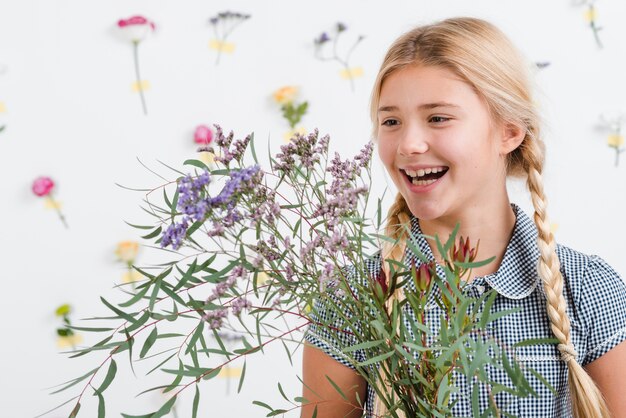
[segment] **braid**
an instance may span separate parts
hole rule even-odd
[[[404,254],[408,237],[407,229],[410,227],[410,220],[409,209],[403,196],[399,192],[394,202],[390,208],[388,214],[385,229],[385,235],[395,241],[393,242],[384,241],[382,247],[382,266],[388,285],[391,278],[391,270],[389,264],[386,260],[402,261]],[[388,411],[384,403],[377,396],[374,402],[374,415],[377,417],[383,417]],[[402,293],[399,288],[388,298],[386,307],[388,311],[391,311],[394,300],[402,298]],[[386,393],[390,393],[392,388],[391,383],[387,381],[380,382],[381,390]],[[400,418],[404,417],[401,411],[396,412]]]
[[[535,210],[534,219],[538,232],[538,246],[540,253],[540,258],[538,264],[538,273],[542,280],[547,302],[547,310],[553,333],[560,342],[558,346],[562,359],[567,363],[569,391],[572,401],[573,410],[575,418],[599,418],[610,417],[609,411],[599,390],[591,378],[576,360],[577,354],[571,340],[570,327],[570,321],[566,311],[566,303],[563,293],[564,279],[560,272],[560,264],[556,254],[555,242],[546,213],[546,199],[544,194],[542,177],[543,161],[543,149],[537,139],[531,134],[525,138],[520,149],[523,155],[524,168],[527,173],[527,183]]]

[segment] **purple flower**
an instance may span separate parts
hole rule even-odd
[[[327,135],[318,141],[319,132],[317,129],[307,136],[296,134],[289,144],[281,146],[281,152],[276,155],[278,162],[274,165],[274,169],[281,171],[288,174],[296,165],[296,156],[300,163],[299,165],[309,169],[319,162],[322,155],[326,153],[328,145],[328,140]]]
[[[242,311],[244,309],[248,309],[253,305],[246,298],[242,297],[235,299],[231,304],[232,313],[235,315],[239,315]]]
[[[181,223],[174,223],[167,228],[161,239],[160,247],[164,248],[170,245],[176,250],[180,248],[188,228],[188,219],[186,216]]]
[[[316,45],[321,45],[331,40],[330,39],[330,38],[326,32],[324,32],[320,34],[318,38],[316,38],[314,42],[315,42]]]
[[[223,324],[223,320],[227,317],[228,311],[225,307],[220,309],[212,310],[208,312],[203,315],[203,319],[209,323],[209,329],[220,329]]]

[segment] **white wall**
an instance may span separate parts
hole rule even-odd
[[[598,48],[584,18],[585,6],[576,6],[567,1],[435,0],[254,1],[76,0],[0,0],[0,65],[7,69],[0,77],[0,101],[7,110],[0,117],[6,128],[0,135],[0,194],[2,198],[0,242],[2,269],[2,338],[0,344],[0,416],[32,417],[69,396],[50,398],[45,388],[74,377],[94,364],[99,357],[69,361],[57,351],[54,331],[59,321],[52,312],[61,303],[72,303],[75,319],[105,314],[98,301],[99,294],[117,300],[113,288],[123,273],[112,253],[117,242],[139,236],[123,222],[147,223],[146,215],[138,209],[141,195],[120,189],[115,182],[134,187],[156,186],[160,182],[136,161],[136,157],[165,174],[157,159],[178,167],[195,152],[191,134],[196,124],[216,122],[242,136],[253,130],[262,144],[269,136],[276,151],[286,128],[269,95],[286,83],[298,85],[311,108],[302,125],[332,135],[332,147],[351,156],[369,139],[368,94],[385,49],[397,35],[417,24],[451,16],[471,15],[490,19],[508,33],[530,59],[552,63],[536,75],[547,128],[545,139],[548,147],[546,183],[550,216],[558,225],[557,240],[584,252],[600,254],[624,276],[626,272],[623,239],[626,234],[626,153],[620,166],[613,166],[613,152],[606,144],[607,133],[596,129],[599,113],[626,108],[624,66],[626,62],[626,2],[608,0],[596,2],[604,49]],[[290,368],[278,346],[249,365],[243,396],[226,396],[226,380],[220,379],[206,383],[201,409],[211,417],[265,416],[262,409],[250,404],[255,399],[280,405],[276,382],[281,381],[293,397],[299,394],[298,367]],[[352,92],[347,81],[339,78],[339,65],[314,60],[312,41],[321,31],[330,29],[338,20],[348,24],[345,42],[361,34],[367,37],[354,53],[352,62],[365,70]],[[156,21],[158,32],[139,47],[143,77],[152,83],[147,95],[148,116],[142,114],[138,96],[129,89],[134,80],[131,46],[114,37],[115,21],[140,13]],[[107,394],[109,414],[148,412],[159,400],[133,398],[149,385],[127,372],[128,366],[120,359],[125,375]],[[215,52],[207,47],[212,36],[207,19],[225,9],[253,15],[230,37],[237,49],[215,66]],[[52,211],[30,193],[31,181],[40,174],[54,177],[70,228],[65,230]],[[520,185],[512,185],[512,199],[529,209],[528,197]],[[187,416],[190,399],[182,398],[178,416]],[[96,416],[92,399],[80,416]],[[139,262],[151,262],[147,251],[140,256]],[[387,184],[382,180],[374,186],[379,193]],[[63,410],[50,416],[68,416]],[[237,382],[231,382],[231,395]]]

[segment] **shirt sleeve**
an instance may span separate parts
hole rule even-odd
[[[315,301],[310,314],[311,322],[305,333],[305,340],[318,348],[342,364],[354,369],[357,363],[364,361],[365,356],[362,350],[350,351],[343,350],[362,342],[360,335],[360,315],[352,311],[356,305],[345,300],[354,296],[343,291],[338,287],[329,289]]]
[[[592,362],[600,357],[622,342],[626,340],[626,285],[618,273],[601,258],[597,256],[592,256],[583,282],[580,303],[581,314],[587,330],[587,351],[581,361],[583,366]]]

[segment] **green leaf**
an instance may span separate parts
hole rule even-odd
[[[148,234],[141,237],[141,238],[146,239],[151,239],[159,235],[162,231],[162,227],[160,226],[158,226],[155,230]]]
[[[244,364],[242,369],[242,373],[241,373],[237,390],[237,393],[240,393],[244,381],[246,370],[246,362],[244,359]]]
[[[203,170],[210,171],[210,169],[206,164],[201,161],[194,159],[189,159],[185,161],[184,161],[183,165],[189,165],[194,166]]]
[[[200,393],[199,391],[198,384],[196,384],[195,387],[195,393],[192,406],[192,418],[197,418],[198,409],[200,397]]]
[[[192,277],[196,270],[197,264],[197,257],[192,263],[173,289],[174,293],[175,292],[182,288],[189,280]]]
[[[172,407],[175,404],[177,397],[176,395],[171,398],[157,411],[153,414],[152,413],[151,418],[160,418],[166,415],[170,412]]]
[[[170,373],[176,373],[176,376],[172,382],[163,392],[166,393],[172,390],[177,387],[180,382],[185,374],[184,366],[181,360],[179,360],[179,367],[177,371],[175,370],[171,370],[163,369],[162,368],[163,372]]]
[[[273,408],[266,404],[260,401],[256,401],[256,400],[252,402],[254,404],[265,408],[271,410],[269,411],[273,411]]]
[[[107,301],[102,297],[100,297],[101,300],[105,306],[106,306],[116,314],[120,317],[128,321],[129,322],[134,323],[136,320],[132,315],[125,312],[115,307]]]
[[[123,307],[127,307],[131,306],[143,298],[146,294],[149,289],[149,285],[148,287],[147,285],[142,287],[140,291],[133,295],[133,297],[129,299],[129,300],[118,305],[118,306]]]
[[[514,347],[533,346],[533,345],[546,344],[560,344],[559,340],[553,337],[551,338],[533,338],[524,340],[514,344]]]
[[[351,346],[342,349],[343,353],[356,351],[362,349],[369,349],[380,345],[385,342],[383,341],[385,340],[378,340],[374,341],[368,341]]]
[[[144,358],[145,356],[156,341],[158,337],[158,331],[156,325],[155,326],[145,341],[140,352],[140,358]]]
[[[377,363],[387,359],[391,357],[394,353],[394,351],[390,351],[390,352],[385,353],[367,360],[363,362],[358,363],[359,366],[366,366],[368,365]]]
[[[493,303],[494,303],[497,296],[497,294],[494,290],[489,296],[486,302],[482,312],[481,314],[481,318],[479,326],[480,329],[485,329],[487,324],[489,322],[490,313]]]
[[[193,334],[188,343],[187,349],[185,350],[185,354],[189,354],[190,351],[195,348],[195,345],[198,340],[204,329],[204,327],[205,321],[201,320],[200,320],[197,327]]]
[[[94,396],[98,396],[98,418],[105,418],[106,414],[105,403],[103,395],[98,391],[95,391]]]
[[[146,226],[136,225],[129,223],[125,221],[124,221],[126,224],[134,228],[139,229],[148,230],[153,228],[153,226]]]
[[[111,357],[111,362],[108,369],[107,373],[103,381],[100,386],[96,391],[96,392],[100,394],[104,392],[109,386],[115,377],[117,370],[117,366],[115,360]]]
[[[326,378],[331,384],[340,396],[345,400],[349,402],[348,398],[347,397],[343,392],[339,386],[327,375],[325,375]]]
[[[89,377],[96,372],[99,368],[100,367],[96,367],[85,374],[79,377],[61,384],[62,385],[67,385],[51,393],[52,394],[56,394],[61,392],[73,386]]]
[[[278,410],[274,410],[266,415],[266,417],[270,417],[278,415],[287,413],[288,411],[284,409],[276,409]]]
[[[74,330],[80,331],[91,332],[104,332],[111,331],[115,328],[100,328],[82,327],[67,325],[67,328]]]
[[[136,330],[144,325],[150,318],[150,312],[146,309],[143,314],[137,319],[135,323],[131,324],[130,326],[126,328],[126,332],[130,333]]]
[[[124,332],[127,338],[128,349],[129,353],[129,360],[131,371],[132,371],[134,375],[136,375],[134,369],[132,355],[132,349],[134,342],[134,337],[131,337],[128,332],[126,328],[125,327]]]

